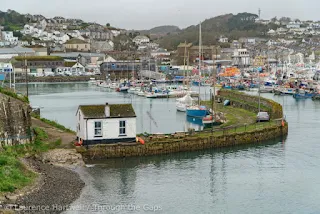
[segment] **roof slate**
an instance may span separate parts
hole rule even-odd
[[[134,110],[131,104],[109,104],[110,110],[110,118],[125,118],[136,117],[135,111]],[[79,106],[79,108],[82,112],[84,116],[84,118],[89,119],[102,119],[106,118],[105,111],[105,106],[107,105],[83,105]]]

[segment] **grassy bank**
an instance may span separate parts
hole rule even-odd
[[[214,129],[212,133],[210,130],[202,132],[199,132],[192,136],[193,137],[202,137],[217,136],[230,135],[240,133],[249,133],[263,130],[267,128],[277,127],[282,122],[280,121],[268,121],[270,122],[265,122],[250,124],[244,124],[239,126],[231,127],[222,127]]]
[[[45,152],[56,147],[61,144],[61,141],[57,141],[52,143],[47,143],[48,136],[43,130],[39,128],[35,128],[34,131],[36,137],[33,143],[29,144],[21,145],[9,146],[3,147],[0,153],[0,195],[9,192],[13,192],[26,186],[32,183],[37,176],[36,174],[26,168],[24,164],[21,163],[20,159],[26,157],[31,157],[40,153]]]
[[[216,106],[216,111],[221,112],[223,112],[226,118],[227,122],[221,125],[220,127],[238,126],[247,124],[251,124],[255,122],[256,118],[256,114],[252,112],[248,111],[244,109],[237,108],[230,106],[224,106],[223,104],[217,103]],[[205,105],[209,107],[207,108],[211,108],[211,102],[209,101],[201,101],[202,105]]]
[[[228,99],[238,106],[257,113],[259,108],[258,104],[260,99],[260,105],[261,111],[264,111],[269,112],[271,119],[275,119],[282,118],[283,116],[283,111],[282,106],[278,103],[272,100],[261,97],[254,96],[246,94],[245,93],[233,90],[223,90],[223,89],[219,91],[219,95],[224,99]]]
[[[29,103],[29,101],[28,97],[27,97],[23,95],[19,95],[12,90],[8,88],[4,88],[0,87],[0,93],[4,94],[13,98],[20,100],[24,102]]]
[[[55,121],[50,120],[45,118],[41,118],[39,115],[32,113],[31,116],[42,121],[43,122],[56,128],[61,130],[62,131],[70,133],[75,134],[75,131],[71,130],[72,129],[67,128],[64,126],[60,124]]]
[[[36,174],[30,171],[13,155],[9,153],[0,153],[0,195],[1,193],[10,192],[14,192],[14,191],[30,184],[36,176]]]
[[[230,127],[239,127],[243,126],[243,130],[245,126],[251,127],[247,125],[254,124],[256,121],[256,114],[247,110],[230,106],[224,106],[223,104],[217,103],[216,106],[216,111],[221,112],[223,112],[227,122],[219,126],[215,127],[215,129],[227,129]],[[209,109],[212,106],[210,101],[202,101],[201,104],[207,106]],[[146,136],[150,136],[151,134],[146,132],[136,135],[139,137]],[[168,134],[164,134],[167,136],[171,136],[172,132]],[[206,134],[208,132],[205,132],[206,130],[199,132],[200,133],[202,132]],[[264,124],[267,125],[267,123]],[[255,124],[254,127],[256,127]]]

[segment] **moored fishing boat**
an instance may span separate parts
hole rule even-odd
[[[207,114],[207,110],[205,106],[202,106],[195,105],[187,107],[186,111],[187,115],[187,116],[192,117],[197,117],[202,118],[206,116]]]
[[[140,96],[145,96],[145,91],[141,90],[142,91],[139,91],[137,95]]]
[[[128,89],[128,93],[135,94],[139,94],[137,93],[141,91],[141,87],[131,87]]]
[[[274,94],[277,95],[293,95],[295,92],[296,91],[292,88],[275,88],[274,90]]]
[[[211,113],[210,115],[208,115],[202,119],[202,121],[205,129],[206,128],[210,128],[214,126],[218,126],[222,124],[222,122],[218,121],[217,122]]]
[[[120,84],[119,88],[116,90],[119,92],[128,92],[129,88],[129,86],[125,83],[121,84]]]
[[[133,94],[135,93],[136,89],[137,88],[131,87],[128,89],[128,93]]]
[[[157,93],[153,92],[147,92],[146,94],[145,92],[145,97],[148,98],[157,98]]]
[[[114,82],[110,84],[109,85],[110,90],[111,89],[115,89],[119,88],[119,84]]]
[[[260,87],[259,91],[260,89],[260,93],[272,93],[274,91],[274,87],[272,86],[264,86]]]
[[[297,89],[295,93],[293,95],[294,98],[297,99],[305,99],[312,98],[315,94],[315,93],[311,91],[307,91],[303,89]]]

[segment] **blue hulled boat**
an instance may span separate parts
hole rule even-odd
[[[206,116],[207,114],[207,110],[205,106],[191,106],[187,108],[186,112],[187,116],[191,117],[202,118]]]
[[[194,81],[191,83],[195,86],[203,86],[203,83],[199,81]]]
[[[294,98],[297,99],[305,99],[312,98],[315,94],[314,92],[310,91],[306,91],[302,89],[298,89],[293,95]]]

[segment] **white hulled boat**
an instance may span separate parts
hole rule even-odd
[[[176,107],[177,111],[185,112],[187,111],[187,107],[191,106],[192,105],[194,100],[191,98],[190,94],[185,95],[183,98],[181,98],[176,100]]]

